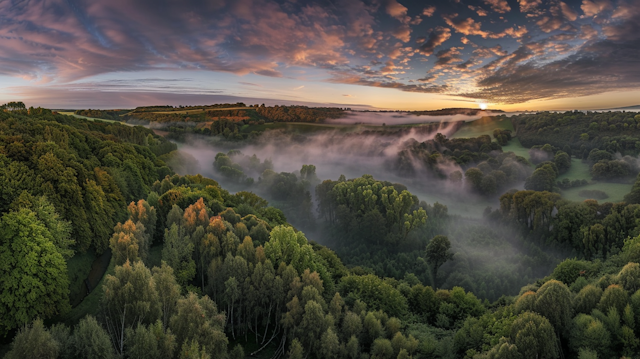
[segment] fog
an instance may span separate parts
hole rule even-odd
[[[400,152],[409,145],[433,139],[438,132],[449,137],[455,133],[461,124],[456,116],[438,116],[432,132],[425,131],[423,127],[390,128],[363,126],[352,126],[338,129],[322,128],[315,132],[303,134],[282,130],[267,131],[250,143],[234,143],[211,137],[190,135],[179,147],[179,166],[173,168],[180,174],[194,174],[199,173],[216,180],[228,191],[251,190],[268,199],[255,185],[249,188],[227,180],[216,173],[213,166],[216,154],[220,152],[226,153],[233,149],[239,150],[246,156],[256,155],[261,161],[271,160],[275,172],[298,172],[303,164],[315,164],[318,178],[337,180],[342,173],[348,178],[355,178],[369,173],[377,179],[403,184],[421,200],[431,204],[438,202],[447,206],[450,214],[455,214],[469,219],[454,219],[444,232],[450,238],[456,258],[442,267],[442,273],[447,276],[444,287],[462,286],[468,289],[477,289],[477,282],[483,278],[494,278],[496,282],[512,283],[511,290],[497,285],[495,293],[511,295],[518,294],[513,286],[518,288],[536,278],[548,275],[557,262],[555,254],[542,252],[525,243],[515,230],[487,223],[483,218],[483,212],[487,206],[499,208],[498,194],[492,198],[481,197],[466,190],[464,184],[455,183],[435,177],[422,166],[422,160],[409,157],[417,170],[414,176],[401,177],[392,168]],[[433,116],[399,116],[394,113],[364,113],[347,118],[354,123],[381,122],[388,124],[430,119],[435,120]],[[298,227],[311,239],[326,244],[331,243],[322,228]],[[437,165],[441,171],[447,174],[462,168],[452,162],[442,161]],[[542,258],[532,269],[532,260],[522,261],[534,253]],[[258,181],[259,173],[244,172]]]
[[[468,192],[459,184],[453,184],[435,177],[424,169],[422,162],[408,154],[416,171],[415,175],[408,177],[400,177],[392,168],[398,157],[400,151],[413,142],[422,142],[433,139],[438,132],[450,137],[461,123],[444,121],[439,123],[437,130],[429,133],[413,128],[408,128],[395,132],[382,132],[371,131],[365,127],[356,127],[351,131],[327,130],[305,135],[296,134],[280,130],[266,132],[251,144],[233,145],[215,138],[200,136],[189,136],[185,144],[179,144],[179,151],[183,158],[176,171],[181,174],[189,174],[200,173],[215,179],[232,190],[239,187],[223,179],[212,169],[216,153],[237,149],[247,156],[256,155],[259,159],[272,161],[274,172],[298,172],[304,163],[316,165],[316,174],[320,180],[330,179],[337,180],[342,173],[348,178],[355,178],[369,173],[377,179],[404,184],[413,193],[426,202],[432,204],[437,201],[448,206],[450,213],[479,218],[487,205],[498,206],[497,200],[490,201]],[[457,170],[463,171],[458,165],[451,161],[441,160],[438,164],[439,169],[447,175]],[[246,173],[257,180],[257,174]]]
[[[472,121],[485,116],[492,116],[497,114],[483,111],[474,116],[464,115],[446,115],[448,116],[417,115],[406,112],[352,112],[345,118],[327,120],[326,122],[336,124],[359,124],[376,125],[380,126],[384,124],[389,125],[399,125],[410,124],[454,122],[461,121]]]

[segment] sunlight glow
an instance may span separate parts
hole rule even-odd
[[[481,110],[486,110],[488,107],[487,103],[480,103],[479,106]]]

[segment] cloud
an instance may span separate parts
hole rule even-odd
[[[587,17],[592,17],[597,15],[603,12],[608,10],[612,10],[612,3],[608,0],[583,0],[581,7],[582,10]]]
[[[477,13],[479,17],[480,16],[483,17],[488,15],[488,12],[482,8],[478,6],[468,5],[468,8],[473,11]]]
[[[586,25],[582,25],[580,28],[580,38],[587,40],[591,40],[595,39],[598,35],[598,31],[591,25],[587,24]]]
[[[114,91],[119,87],[129,92],[191,91],[193,85],[182,81],[139,81],[140,88],[126,88],[129,84],[115,82],[95,84],[92,76],[108,73],[130,73],[153,70],[177,72],[183,70],[226,72],[240,75],[253,74],[269,77],[292,77],[304,80],[318,74],[335,82],[416,92],[449,94],[516,102],[539,98],[570,96],[601,92],[619,88],[632,88],[635,84],[640,32],[640,0],[585,0],[581,2],[528,0],[484,0],[469,5],[457,0],[437,7],[449,12],[434,17],[436,6],[402,0],[343,0],[321,1],[247,0],[192,0],[188,2],[163,2],[149,6],[148,0],[47,0],[13,1],[0,1],[0,76],[8,75],[30,80],[34,86],[59,86],[82,82],[85,90],[102,85],[104,91]],[[229,90],[213,88],[192,90],[203,95],[219,94]],[[244,91],[260,91],[257,84],[239,81]],[[512,6],[518,6],[522,15],[510,13]],[[416,29],[427,36],[411,37]],[[293,96],[285,91],[278,96]]]
[[[405,18],[407,14],[408,8],[404,6],[395,0],[387,0],[386,3],[385,9],[387,13],[388,14],[394,18],[395,18],[401,21],[405,21]]]
[[[437,60],[434,67],[434,70],[438,70],[437,69],[445,66],[457,63],[464,61],[460,57],[460,50],[463,48],[453,47],[451,48],[442,50],[436,53]]]
[[[304,88],[306,86],[303,85],[293,88],[293,90],[299,90]]]
[[[424,8],[422,13],[424,16],[431,17],[435,12],[436,11],[436,7],[434,6],[429,6],[425,8]]]
[[[442,44],[451,37],[451,32],[449,28],[438,27],[432,31],[429,36],[427,40],[418,50],[423,54],[429,56],[434,53],[434,49]]]
[[[406,84],[401,82],[390,80],[383,80],[371,79],[345,72],[334,72],[330,81],[336,83],[358,85],[382,88],[396,89],[407,92],[424,93],[444,93],[450,88],[446,85],[426,85]]]
[[[588,43],[573,54],[554,61],[537,60],[537,51],[544,51],[545,46],[524,45],[512,55],[498,61],[494,70],[489,71],[486,76],[475,84],[480,90],[461,94],[465,97],[505,103],[518,103],[538,99],[573,97],[592,95],[610,91],[617,91],[640,87],[640,73],[637,69],[637,60],[640,56],[640,27],[631,19],[632,24],[624,23],[609,28],[609,33],[617,35],[611,39],[606,39],[593,43]],[[566,50],[567,45],[549,43],[550,47],[556,51]],[[635,32],[629,34],[621,30],[635,26]]]
[[[443,19],[444,19],[446,23],[458,32],[467,35],[478,35],[486,38],[489,33],[485,31],[481,30],[481,23],[476,21],[472,18],[455,19],[459,14],[451,14],[449,15],[443,15]]]
[[[195,1],[188,3],[171,2],[152,7],[140,0],[88,1],[41,0],[26,2],[0,2],[0,74],[37,79],[52,78],[65,82],[103,73],[163,69],[187,69],[232,72],[238,74],[254,73],[269,76],[282,76],[279,69],[280,64],[299,66],[329,66],[349,62],[344,51],[347,43],[352,44],[354,51],[363,50],[363,43],[375,46],[373,26],[375,22],[370,10],[359,0],[338,0],[339,6],[354,11],[340,12],[315,4],[282,5],[273,0]]]
[[[490,6],[493,11],[500,13],[506,13],[510,11],[511,9],[506,0],[484,0],[484,3],[489,6]]]
[[[564,2],[559,2],[560,5],[562,13],[565,18],[570,21],[574,21],[578,18],[578,14],[568,5]]]
[[[520,10],[523,13],[536,11],[541,4],[542,4],[542,0],[519,0]]]

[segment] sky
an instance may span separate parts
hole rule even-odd
[[[443,1],[379,0],[0,0],[0,103],[21,100],[29,106],[56,108],[128,108],[145,105],[189,105],[243,101],[247,103],[329,105],[338,107],[425,110],[453,107],[487,107],[511,111],[539,110],[601,109],[640,105],[640,0],[588,0],[570,1],[520,0],[447,0]]]

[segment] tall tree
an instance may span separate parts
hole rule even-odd
[[[51,233],[32,210],[21,209],[4,214],[0,220],[0,287],[2,291],[0,295],[0,333],[5,333],[9,330],[28,323],[37,317],[49,318],[57,314],[64,314],[69,308],[68,296],[69,290],[69,282],[66,263],[55,243],[56,242]]]
[[[437,281],[437,274],[438,270],[443,264],[449,260],[453,259],[454,255],[450,250],[451,244],[447,236],[439,235],[431,239],[429,243],[426,248],[426,258],[428,263],[430,264],[433,275],[434,288]]]
[[[139,261],[132,265],[128,261],[122,266],[116,266],[114,275],[106,275],[103,287],[104,293],[102,308],[102,312],[105,318],[107,327],[113,346],[119,355],[123,355],[126,329],[140,323],[148,324],[153,323],[160,318],[160,303],[150,270]]]

